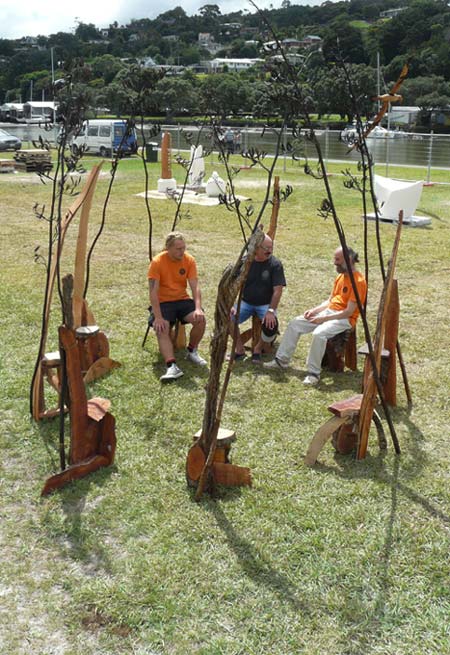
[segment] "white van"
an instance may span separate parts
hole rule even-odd
[[[124,154],[131,154],[137,152],[137,142],[134,128],[130,134],[126,135],[127,123],[125,120],[115,119],[92,119],[84,122],[81,131],[71,140],[71,149],[74,155],[78,154],[81,148],[86,152],[93,154],[99,154],[103,157],[111,156],[120,150]]]

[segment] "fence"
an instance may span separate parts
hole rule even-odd
[[[417,174],[428,183],[432,182],[433,170],[450,170],[450,135],[427,133],[411,133],[396,131],[390,131],[382,136],[376,135],[367,139],[368,148],[372,155],[376,171],[387,176],[395,176],[392,168],[398,166],[420,169]],[[273,155],[275,151],[277,137],[275,130],[250,127],[232,128],[234,139],[229,148],[234,152],[246,152],[253,147]],[[316,131],[326,165],[330,162],[356,162],[360,156],[355,150],[351,151],[341,138],[341,131],[326,129]],[[162,130],[172,133],[172,148],[174,152],[190,150],[190,143],[186,135],[191,134],[194,143],[201,143],[204,148],[211,149],[212,142],[210,129],[193,126],[186,127],[162,125]],[[39,136],[50,141],[55,140],[57,133],[56,127],[46,131],[36,125],[11,124],[5,129],[23,139],[26,144],[38,140]],[[317,157],[313,144],[305,141],[306,155],[313,160]],[[290,164],[291,156],[285,152],[281,157],[285,171]],[[285,149],[291,139],[287,131],[281,138]],[[160,136],[149,138],[147,132],[146,139],[160,144]]]
[[[427,133],[411,133],[392,131],[382,135],[370,136],[367,140],[368,149],[372,156],[376,170],[381,174],[393,176],[392,167],[402,166],[422,169],[420,177],[430,184],[434,170],[450,170],[450,135]],[[277,136],[274,130],[247,127],[240,129],[233,128],[235,139],[229,146],[224,140],[224,146],[234,153],[245,152],[252,148],[264,151],[270,156],[275,152]],[[316,131],[325,163],[334,162],[348,163],[358,161],[359,157],[358,152],[349,148],[342,140],[340,131],[327,129]],[[174,152],[189,150],[191,141],[186,137],[190,133],[193,143],[200,144],[207,149],[211,149],[212,145],[210,130],[195,127],[183,128],[179,126],[162,126],[162,130],[172,133],[172,148]],[[287,133],[282,136],[283,151],[281,157],[285,170],[292,156],[286,151],[291,136]],[[315,159],[317,155],[313,144],[305,140],[304,144],[306,155],[311,159]]]

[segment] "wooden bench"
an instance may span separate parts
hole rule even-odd
[[[250,469],[246,467],[238,466],[233,465],[230,460],[230,454],[231,445],[236,439],[236,435],[234,431],[219,427],[214,455],[211,468],[213,478],[216,483],[228,486],[251,486],[252,480]],[[199,442],[203,430],[200,429],[193,437],[194,443],[189,451],[186,463],[186,477],[188,486],[196,488],[199,482],[206,460],[206,456]]]
[[[343,372],[345,367],[353,371],[357,370],[356,326],[338,334],[328,340],[325,353],[322,362],[322,367],[334,372]]]
[[[327,408],[334,415],[317,430],[308,448],[304,461],[307,466],[313,466],[326,441],[343,426],[347,424],[354,424],[357,446],[357,459],[363,459],[366,455],[370,427],[373,420],[377,428],[380,447],[386,447],[386,441],[379,417],[375,410],[378,401],[377,392],[384,394],[379,374],[383,357],[383,346],[389,333],[385,326],[391,321],[397,293],[397,288],[394,273],[404,213],[400,212],[396,235],[384,282],[379,304],[377,316],[377,323],[373,340],[373,355],[372,359],[366,358],[363,380],[363,393],[344,400],[337,401]],[[401,452],[395,433],[391,430],[391,434],[396,452]]]

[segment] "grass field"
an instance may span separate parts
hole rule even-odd
[[[372,432],[367,457],[362,463],[336,454],[327,444],[313,470],[301,462],[314,432],[328,418],[327,405],[360,391],[361,372],[325,373],[318,388],[304,388],[302,382],[309,339],[300,342],[292,368],[282,375],[270,374],[246,361],[235,366],[225,405],[222,425],[237,431],[232,461],[252,468],[253,488],[218,490],[217,496],[195,503],[185,481],[186,453],[202,421],[207,373],[179,360],[186,375],[173,385],[160,386],[163,367],[153,334],[141,349],[147,318],[147,220],[143,199],[135,196],[145,188],[139,160],[121,162],[102,236],[94,255],[88,299],[99,326],[109,334],[111,353],[123,366],[88,387],[88,393],[111,399],[118,441],[115,464],[44,499],[39,496],[45,479],[58,470],[58,421],[32,423],[28,409],[28,391],[38,347],[44,286],[44,266],[33,262],[33,251],[39,243],[45,251],[47,225],[33,217],[33,203],[50,205],[50,189],[31,174],[0,175],[2,254],[1,315],[1,505],[0,652],[4,655],[299,655],[444,655],[450,652],[449,509],[450,191],[445,184],[424,188],[418,212],[433,215],[431,229],[403,229],[397,267],[401,308],[399,337],[414,399],[409,412],[399,374],[398,406],[391,411],[403,454],[396,456],[391,445],[381,454]],[[321,184],[291,166],[280,168],[281,184],[292,184],[295,193],[281,206],[275,253],[284,263],[288,284],[279,311],[282,330],[291,317],[328,296],[334,275],[332,256],[338,244],[333,222],[316,216],[324,191]],[[188,205],[179,228],[186,233],[189,251],[197,258],[208,326],[201,352],[207,356],[218,280],[225,265],[237,257],[242,244],[236,218],[224,208]],[[363,254],[363,224],[358,194],[343,189],[340,166],[333,166],[330,180],[349,243]],[[174,203],[157,199],[152,202],[155,253],[160,249],[174,216]],[[374,326],[381,284],[372,222],[370,226],[369,321]],[[236,181],[237,192],[260,206],[265,181],[255,170],[242,170]],[[106,167],[97,189],[91,214],[91,236],[98,226],[109,174]],[[72,272],[77,220],[66,241],[61,272]],[[60,311],[55,299],[47,350],[55,350]],[[391,224],[380,225],[385,256],[391,249],[395,230]],[[160,166],[151,164],[150,187],[155,188]],[[414,172],[398,169],[396,176],[410,179]],[[432,177],[448,183],[448,171]]]

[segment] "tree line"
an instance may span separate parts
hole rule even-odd
[[[299,52],[308,58],[308,79],[311,89],[311,99],[319,116],[335,114],[348,119],[352,118],[352,108],[336,60],[343,60],[350,68],[363,109],[369,116],[373,109],[372,98],[377,89],[377,60],[381,66],[381,92],[385,92],[396,78],[407,59],[409,63],[409,76],[402,89],[405,105],[419,105],[425,111],[447,107],[450,103],[450,8],[445,0],[355,0],[325,3],[313,7],[293,4],[288,0],[283,0],[281,8],[267,11],[267,16],[279,39],[290,38],[300,39],[309,34],[320,36],[322,47],[312,52]],[[35,100],[52,97],[52,75],[58,79],[74,60],[82,61],[86,90],[92,107],[106,107],[114,113],[126,113],[127,102],[121,81],[135,63],[150,56],[157,64],[191,66],[212,58],[211,54],[199,45],[198,34],[207,32],[224,48],[214,56],[263,57],[262,44],[273,38],[260,14],[240,11],[222,15],[217,4],[205,4],[194,16],[188,16],[180,6],[163,13],[153,20],[146,18],[134,20],[124,27],[114,23],[103,29],[92,24],[78,23],[74,31],[36,37],[35,43],[18,40],[0,39],[0,102],[29,100],[31,87]],[[266,67],[262,66],[238,74],[227,70],[217,74],[196,74],[188,67],[179,75],[162,75],[147,103],[149,115],[196,115],[201,112],[205,95],[214,100],[219,115],[264,115]],[[391,18],[381,15],[389,9],[402,10]],[[50,69],[52,53],[55,70]]]

